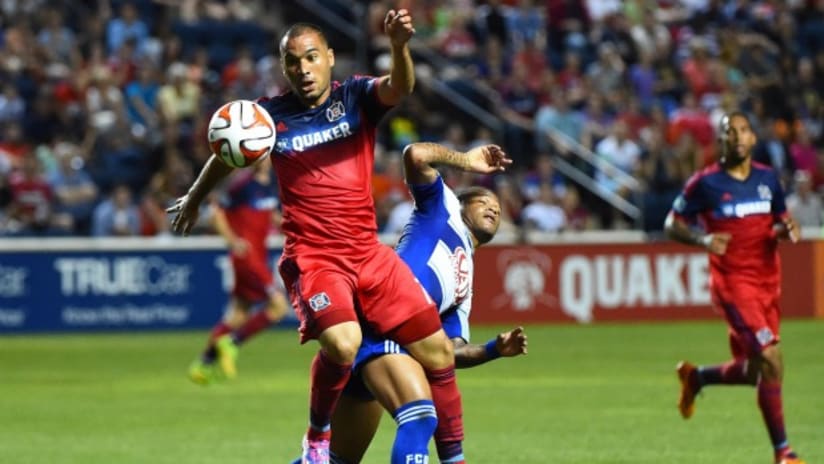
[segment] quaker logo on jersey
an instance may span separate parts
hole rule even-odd
[[[345,107],[341,101],[336,101],[329,106],[326,111],[326,117],[329,122],[333,122],[338,120],[345,116]]]
[[[457,305],[460,303],[468,296],[471,285],[471,278],[470,259],[465,251],[462,247],[458,247],[454,252],[451,258],[456,281],[455,300]]]
[[[741,218],[751,215],[764,214],[770,213],[771,209],[771,202],[767,200],[762,200],[758,201],[751,201],[738,203],[734,205],[733,214],[729,214],[729,209],[725,206],[722,210],[726,216],[733,216]]]
[[[772,194],[771,190],[768,186],[763,184],[759,184],[757,188],[758,193],[759,197],[763,200],[771,200],[772,198]]]
[[[252,208],[256,210],[275,210],[278,206],[278,199],[273,196],[266,196],[257,198],[252,201]]]
[[[309,300],[309,304],[312,310],[316,312],[323,310],[330,306],[331,300],[325,292],[321,292],[312,296]]]
[[[759,343],[763,346],[770,344],[774,339],[774,335],[770,329],[766,327],[759,329],[756,333],[756,337]]]
[[[353,135],[352,131],[348,122],[344,120],[329,128],[292,137],[288,141],[279,138],[275,145],[278,152],[287,152],[290,148],[295,151],[300,152],[318,145]]]
[[[724,192],[721,196],[721,201],[731,201],[732,199],[732,195],[728,192]]]

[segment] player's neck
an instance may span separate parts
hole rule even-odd
[[[724,167],[725,171],[732,177],[738,180],[745,180],[749,177],[751,170],[751,160],[748,158],[734,164],[726,164]]]
[[[312,109],[317,108],[324,104],[329,98],[331,94],[331,87],[328,87],[324,93],[320,95],[317,99],[313,100],[309,100],[301,99],[303,105],[307,107],[308,109]]]

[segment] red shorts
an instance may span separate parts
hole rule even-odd
[[[747,358],[758,355],[765,347],[779,343],[780,338],[779,332],[780,316],[779,302],[780,293],[777,288],[773,290],[766,290],[764,285],[750,282],[720,283],[713,282],[711,286],[713,301],[722,311],[729,327],[729,333],[730,345],[733,356],[737,359]]]
[[[268,265],[268,257],[253,256],[252,254],[248,254],[242,258],[232,256],[231,261],[234,277],[234,286],[231,295],[250,303],[254,303],[267,301],[274,292],[275,286],[272,272]]]
[[[281,258],[279,270],[300,323],[301,344],[314,338],[331,326],[350,321],[366,323],[376,334],[385,336],[402,325],[413,320],[420,329],[413,340],[397,340],[401,344],[426,338],[441,327],[437,310],[433,302],[407,266],[392,248],[381,244],[356,259],[333,254],[290,257]]]

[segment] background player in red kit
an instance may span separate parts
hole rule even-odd
[[[193,382],[204,385],[218,378],[234,378],[236,374],[235,362],[240,345],[272,324],[282,319],[287,311],[287,300],[275,282],[269,265],[270,259],[266,243],[277,209],[278,201],[274,194],[271,167],[268,162],[260,162],[251,169],[240,172],[233,178],[219,204],[214,204],[213,221],[214,227],[227,243],[234,279],[230,300],[224,317],[212,330],[203,353],[189,367],[189,377]]]
[[[729,336],[733,359],[722,365],[697,367],[685,361],[678,364],[677,373],[682,386],[678,407],[685,420],[693,415],[695,395],[704,387],[711,385],[756,385],[758,403],[774,449],[775,463],[798,464],[804,463],[792,450],[786,437],[781,394],[783,366],[779,343],[779,324],[780,266],[776,239],[783,237],[795,242],[799,239],[799,229],[786,210],[784,193],[776,174],[772,169],[752,162],[751,153],[756,137],[744,113],[734,112],[723,117],[720,124],[721,157],[719,162],[694,175],[676,200],[666,222],[666,231],[669,237],[680,242],[706,248],[710,253],[710,287],[714,303],[723,313],[729,327]],[[693,230],[689,226],[699,218],[703,223],[706,233]]]
[[[281,63],[292,92],[260,102],[276,122],[278,137],[271,157],[278,179],[283,216],[282,226],[286,239],[279,270],[301,321],[301,342],[316,338],[322,346],[311,367],[310,423],[304,442],[303,463],[328,463],[331,415],[348,379],[362,336],[358,319],[358,312],[373,331],[403,345],[425,368],[441,424],[449,427],[457,437],[463,433],[460,396],[455,379],[452,345],[441,327],[436,308],[409,270],[391,248],[379,242],[371,190],[376,126],[386,111],[414,89],[414,71],[407,42],[415,32],[407,10],[388,11],[384,26],[390,39],[392,60],[389,75],[376,78],[355,75],[342,83],[330,82],[335,55],[318,27],[301,22],[289,28],[280,42]],[[173,222],[173,228],[186,234],[196,222],[198,206],[208,191],[232,170],[213,155],[191,188],[169,211],[178,213]]]

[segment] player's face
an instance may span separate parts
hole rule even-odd
[[[745,117],[738,115],[734,115],[730,117],[725,116],[722,122],[722,141],[724,144],[724,156],[733,162],[740,162],[749,158],[752,149],[756,142],[756,137],[748,121]]]
[[[310,108],[321,105],[329,95],[330,91],[331,72],[335,62],[333,52],[318,34],[313,32],[307,32],[288,39],[283,47],[281,56],[283,72],[292,89]]]
[[[481,195],[468,200],[463,207],[463,219],[469,229],[481,245],[486,243],[492,239],[496,233],[499,227],[501,218],[501,209],[499,201],[497,197],[493,195]]]

